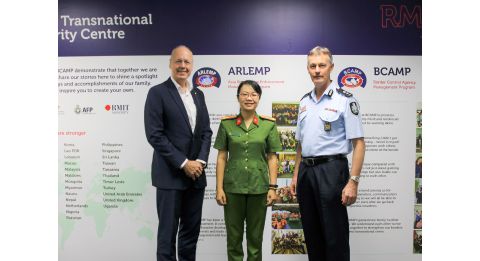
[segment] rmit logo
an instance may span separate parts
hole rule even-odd
[[[408,24],[410,25],[415,23],[416,27],[420,29],[422,24],[421,9],[421,5],[414,5],[413,9],[409,9],[406,5],[394,6],[396,5],[380,5],[381,14],[381,18],[382,28],[387,28],[391,27],[398,28],[404,28]]]
[[[129,105],[112,105],[112,111],[128,111],[128,109]]]
[[[105,108],[106,111],[112,111],[113,113],[118,112],[123,112],[121,113],[128,112],[129,108],[129,105],[118,105],[114,104],[110,105],[111,104],[105,106]]]
[[[374,67],[374,75],[382,75],[386,76],[393,75],[401,75],[405,76],[409,74],[411,72],[411,68],[407,67]]]

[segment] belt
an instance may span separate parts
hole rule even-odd
[[[345,156],[342,154],[339,154],[335,155],[322,156],[312,157],[302,157],[302,158],[301,162],[305,164],[307,166],[311,167],[319,164],[323,164],[331,161],[341,159],[345,159]]]

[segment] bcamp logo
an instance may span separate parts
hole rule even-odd
[[[413,70],[409,67],[374,67],[374,75],[379,75],[388,76],[392,75],[395,76],[399,75],[406,76]]]
[[[192,82],[195,87],[201,87],[206,88],[215,87],[219,88],[221,83],[221,78],[219,74],[215,69],[207,67],[203,67],[198,70],[194,73]]]
[[[108,104],[104,106],[105,110],[114,114],[127,114],[129,111],[129,105],[122,105],[112,104]]]
[[[96,114],[94,113],[93,112],[94,108],[92,107],[81,107],[81,106],[77,104],[74,109],[74,112],[77,114]]]
[[[360,69],[355,67],[348,67],[341,71],[338,76],[338,83],[339,87],[344,87],[353,88],[360,87],[360,85],[363,89],[366,85],[367,80],[366,77],[365,73]]]

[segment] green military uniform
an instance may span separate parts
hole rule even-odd
[[[269,186],[269,173],[267,159],[267,153],[274,153],[282,150],[277,129],[274,118],[260,116],[256,114],[248,129],[240,115],[225,118],[221,121],[214,146],[215,149],[228,151],[228,159],[225,167],[223,187],[227,198],[227,203],[224,207],[224,211],[227,234],[228,261],[243,261],[243,250],[242,245],[245,220],[247,225],[247,245],[248,261],[262,260],[262,243],[266,212],[266,196]]]

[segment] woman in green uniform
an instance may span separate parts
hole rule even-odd
[[[218,151],[216,170],[217,191],[216,196],[217,203],[224,207],[224,216],[226,226],[228,261],[243,261],[244,252],[242,246],[244,225],[246,221],[246,232],[248,261],[257,261],[262,260],[262,244],[267,206],[272,206],[276,198],[278,161],[275,153],[282,150],[277,129],[274,118],[263,116],[259,116],[256,111],[262,92],[261,88],[256,81],[247,80],[240,83],[237,92],[237,97],[240,107],[240,114],[236,116],[226,117],[221,120],[214,146]]]

